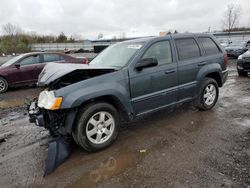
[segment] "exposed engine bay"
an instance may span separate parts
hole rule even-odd
[[[88,79],[116,71],[116,69],[112,67],[99,67],[90,65],[82,64],[66,64],[50,63],[45,66],[43,70],[39,76],[38,83],[39,86],[45,86],[49,88],[51,90],[59,89],[66,86],[82,81]]]
[[[66,86],[91,78],[105,74],[111,72],[113,72],[113,70],[107,69],[103,69],[105,70],[99,69],[101,70],[95,69],[97,70],[76,70],[66,75],[61,77],[50,83],[48,85],[49,88],[54,90],[55,89],[59,89]]]

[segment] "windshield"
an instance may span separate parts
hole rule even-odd
[[[21,55],[17,56],[13,58],[1,65],[1,67],[5,67],[9,66],[13,64],[24,56],[25,55]]]
[[[95,58],[89,63],[92,65],[98,65],[110,67],[116,67],[120,68],[126,65],[130,59],[143,45],[143,43],[119,43],[109,47],[102,52]]]

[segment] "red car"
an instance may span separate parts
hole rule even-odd
[[[42,52],[31,52],[33,53],[28,53],[20,55],[8,61],[0,66],[0,93],[4,92],[9,88],[18,86],[29,85],[35,84],[37,81],[40,73],[46,64],[51,62],[66,63],[77,63],[88,64],[88,60],[85,58],[76,58],[62,53]]]

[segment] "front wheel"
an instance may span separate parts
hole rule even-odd
[[[107,103],[101,102],[97,103],[91,104],[83,108],[79,113],[77,118],[75,130],[73,130],[73,137],[77,144],[86,150],[91,152],[96,151],[103,149],[107,147],[113,143],[117,137],[120,123],[120,119],[119,114],[116,109],[116,108]]]
[[[209,110],[213,108],[216,103],[218,99],[219,94],[219,90],[217,82],[214,79],[210,78],[205,78],[202,84],[200,92],[198,97],[196,103],[197,108],[201,110]]]
[[[8,84],[7,80],[2,77],[0,77],[0,93],[4,93],[8,88]]]

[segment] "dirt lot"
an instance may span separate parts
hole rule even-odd
[[[44,161],[46,160],[48,135],[47,131],[28,123],[24,106],[25,97],[35,97],[41,90],[37,88],[25,89],[16,89],[0,95],[0,135],[7,134],[7,139],[0,139],[0,177],[1,187],[110,187],[250,187],[250,78],[238,78],[235,69],[235,61],[230,61],[228,81],[220,91],[219,101],[213,110],[205,112],[198,111],[189,104],[182,105],[177,109],[166,110],[151,115],[123,127],[115,144],[103,151],[90,154],[75,145],[72,156],[52,174],[43,178]]]

